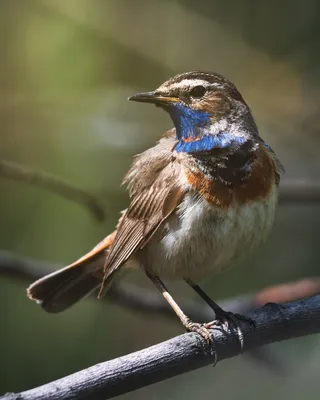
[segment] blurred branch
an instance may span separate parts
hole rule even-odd
[[[43,188],[51,191],[63,197],[87,207],[97,220],[103,220],[105,217],[105,212],[102,207],[98,202],[96,198],[81,189],[74,187],[65,181],[47,173],[36,170],[28,166],[2,160],[0,160],[0,177],[6,178],[39,186]],[[280,204],[297,203],[315,203],[320,202],[320,182],[303,180],[290,180],[281,182],[280,189],[280,196],[279,200]]]
[[[118,304],[127,308],[142,312],[155,313],[175,319],[176,318],[172,310],[158,293],[155,291],[129,284],[120,283],[116,283],[112,285],[107,293],[106,298]],[[30,283],[62,267],[61,266],[20,257],[8,252],[0,251],[0,276],[6,277],[15,281],[22,280]],[[196,319],[202,321],[207,321],[213,319],[213,311],[205,303],[203,307],[194,302],[183,303],[182,307],[185,311],[192,319]],[[239,313],[244,313],[256,307],[256,302],[252,296],[239,298],[221,303],[226,309]],[[95,292],[90,297],[98,300]]]
[[[108,399],[184,373],[193,370],[239,355],[241,351],[237,330],[232,329],[227,331],[216,328],[211,330],[214,338],[213,344],[207,344],[199,335],[192,333],[187,333],[153,346],[131,354],[98,364],[73,374],[36,388],[19,393],[8,393],[0,398],[4,400],[16,399],[25,400],[44,399],[49,400],[74,399],[89,400]],[[256,326],[254,330],[247,324],[241,324],[245,351],[271,343],[320,332],[320,295],[305,299],[282,305],[269,303],[257,310],[251,312],[248,316],[256,321]]]
[[[237,313],[246,313],[268,302],[274,302],[281,303],[299,299],[316,294],[320,292],[320,278],[316,277],[312,277],[294,282],[280,284],[264,289],[256,294],[239,297],[232,299],[225,300],[218,303],[225,309]],[[174,319],[178,321],[171,309],[159,294],[155,291],[129,284],[119,283],[114,283],[107,293],[106,298],[120,305],[137,311],[166,316]],[[17,256],[9,252],[0,251],[0,275],[13,280],[22,280],[30,283],[62,267],[60,266],[41,261],[31,260]],[[205,304],[201,305],[196,302],[187,302],[183,301],[182,307],[188,316],[192,319],[203,322],[213,319],[213,312],[210,307]],[[97,299],[94,293],[91,297]]]
[[[281,181],[280,186],[280,195],[279,200],[280,204],[299,203],[320,202],[320,181],[303,180],[295,179],[290,180],[285,180]]]
[[[88,208],[97,220],[103,220],[105,217],[105,212],[94,197],[81,189],[73,187],[73,186],[59,178],[44,172],[36,170],[28,166],[2,160],[0,160],[0,177],[4,177],[10,179],[28,183],[42,187],[70,200],[83,205]]]

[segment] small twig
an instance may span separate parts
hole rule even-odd
[[[89,209],[96,219],[100,221],[105,219],[105,212],[95,197],[94,197],[81,189],[74,187],[67,182],[50,174],[36,170],[28,166],[2,160],[0,160],[0,176],[6,178],[39,186],[43,188],[51,191],[63,197],[75,202],[83,205]]]
[[[60,400],[64,399],[75,400],[91,400],[108,399],[149,385],[213,363],[216,359],[219,361],[236,356],[241,353],[238,336],[234,330],[224,331],[220,329],[211,329],[215,339],[212,345],[206,344],[199,334],[187,333],[145,349],[116,359],[101,363],[39,387],[18,394],[9,392],[0,399],[5,400],[19,399],[24,400]],[[261,308],[252,312],[248,316],[256,321],[255,329],[245,323],[241,326],[244,338],[245,351],[271,343],[320,332],[320,294],[311,298],[297,301],[284,305],[278,305],[269,303]]]

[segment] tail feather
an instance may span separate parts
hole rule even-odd
[[[42,278],[33,283],[27,290],[28,297],[38,302],[45,311],[52,313],[56,313],[62,311],[88,295],[100,286],[101,276],[99,280],[98,275],[102,276],[103,266],[102,262],[102,266],[96,270],[85,264],[74,267],[66,267]],[[92,274],[95,272],[101,272],[101,274]]]
[[[72,264],[68,266],[43,277],[32,284],[27,290],[28,297],[36,301],[46,311],[52,313],[58,313],[68,308],[100,287],[104,274],[104,266],[108,250],[113,240],[115,233],[112,233],[90,252]],[[115,274],[111,274],[113,276],[108,279],[110,283]]]

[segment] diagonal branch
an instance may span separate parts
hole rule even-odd
[[[35,185],[51,191],[63,197],[75,202],[83,205],[89,209],[96,219],[100,221],[105,219],[105,212],[95,197],[94,197],[83,190],[75,187],[63,180],[47,173],[36,170],[28,166],[2,160],[0,160],[0,177],[4,177],[10,179]]]
[[[229,310],[237,313],[244,314],[259,306],[269,302],[275,302],[279,303],[286,302],[313,295],[320,292],[320,278],[314,277],[292,282],[275,285],[267,288],[253,295],[248,295],[231,299],[225,300],[219,303],[225,310]],[[106,300],[110,300],[119,305],[138,312],[160,315],[171,319],[177,322],[178,321],[168,304],[154,291],[128,284],[121,283],[113,285],[108,292]],[[0,276],[5,276],[14,280],[22,280],[28,283],[40,278],[44,275],[57,269],[59,266],[37,261],[27,259],[19,257],[8,252],[0,251]],[[285,369],[284,362],[268,349],[264,348],[257,348],[247,353],[252,359],[259,363],[264,365],[274,372],[282,374]],[[205,303],[201,306],[198,302],[185,300],[181,303],[182,308],[191,319],[201,322],[205,322],[213,319],[213,313],[210,307]],[[90,298],[97,300],[96,295],[94,294]]]
[[[98,364],[73,374],[36,388],[20,393],[9,393],[0,398],[3,400],[19,399],[24,400],[60,400],[64,399],[91,400],[108,399],[184,373],[193,370],[239,355],[241,351],[237,334],[234,330],[224,331],[216,328],[211,330],[214,336],[214,344],[208,345],[199,335],[192,333],[187,333],[156,345],[122,357]],[[320,294],[310,298],[282,305],[269,303],[257,310],[251,312],[248,316],[256,321],[256,326],[254,330],[246,324],[242,324],[245,351],[271,343],[320,332]]]

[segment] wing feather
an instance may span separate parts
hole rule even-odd
[[[133,193],[130,206],[125,212],[119,225],[105,265],[105,273],[104,282],[138,250],[142,248],[150,239],[169,215],[175,210],[184,195],[184,191],[179,183],[180,180],[181,168],[179,163],[173,163],[169,158],[167,163],[161,171],[157,170],[157,175],[150,185],[139,190],[139,193]],[[103,287],[99,294],[101,295]]]

